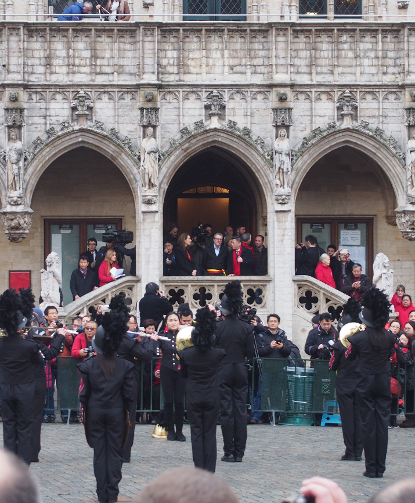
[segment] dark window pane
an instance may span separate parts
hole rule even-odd
[[[221,2],[220,13],[223,14],[227,15],[234,14],[242,14],[242,4],[241,0],[222,0]]]
[[[335,11],[335,15],[361,15],[360,0],[335,0],[335,4],[334,7]]]
[[[208,14],[208,0],[188,0],[188,3],[187,14],[192,14],[197,15]]]
[[[326,0],[300,0],[300,10],[299,15],[322,15],[326,14]]]

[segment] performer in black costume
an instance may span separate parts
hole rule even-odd
[[[169,330],[163,335],[169,338],[169,341],[159,339],[159,346],[162,353],[160,372],[161,387],[163,392],[164,402],[164,413],[168,431],[167,440],[185,441],[186,439],[182,432],[184,417],[184,398],[186,387],[186,379],[180,374],[179,369],[180,365],[176,348],[176,338],[180,325],[179,317],[176,313],[172,312],[166,316],[166,325]],[[173,402],[175,409],[175,419],[173,412]],[[175,432],[174,425],[177,427]]]
[[[97,483],[97,493],[99,503],[113,503],[117,500],[119,491],[118,486],[122,476],[122,449],[124,441],[128,435],[126,423],[129,408],[134,399],[134,387],[133,364],[117,356],[116,352],[127,329],[127,318],[124,312],[112,311],[104,315],[103,321],[92,341],[92,345],[97,354],[77,365],[82,377],[84,386],[80,394],[80,401],[84,408],[85,433],[88,443],[94,450],[94,471]]]
[[[179,352],[182,377],[188,378],[186,392],[186,401],[188,418],[190,423],[193,460],[196,467],[215,472],[217,454],[216,427],[220,411],[220,399],[218,374],[218,367],[222,359],[227,355],[223,349],[216,347],[212,347],[215,340],[214,332],[216,327],[216,312],[210,310],[207,306],[196,311],[196,324],[192,331],[191,340],[193,347],[189,347]]]
[[[254,353],[254,334],[252,325],[242,321],[238,317],[242,308],[242,289],[239,281],[232,281],[225,286],[224,295],[221,300],[220,310],[224,316],[224,320],[218,323],[216,331],[216,345],[226,350],[226,355],[222,361],[219,369],[220,389],[220,403],[221,407],[220,420],[224,444],[224,455],[220,460],[231,462],[241,462],[245,451],[247,436],[248,373],[244,358],[252,358]]]
[[[32,361],[34,377],[34,386],[33,421],[31,433],[31,462],[39,462],[38,456],[41,449],[41,427],[44,415],[44,409],[47,390],[46,385],[46,378],[44,360],[48,361],[56,357],[63,351],[65,340],[65,329],[58,329],[56,336],[51,342],[49,347],[44,344],[40,338],[36,338],[40,351],[33,356]],[[23,314],[29,321],[28,326],[33,317],[33,307],[35,299],[31,289],[21,290],[20,296],[23,304]],[[29,340],[33,340],[33,336],[39,332],[44,332],[43,329],[30,328],[24,338]]]
[[[339,339],[332,346],[333,353],[329,364],[332,371],[337,371],[336,382],[336,395],[339,407],[342,424],[342,431],[345,447],[345,453],[340,460],[351,461],[361,461],[362,457],[363,447],[362,425],[359,398],[356,387],[360,371],[359,357],[354,360],[346,359],[345,354],[346,348]],[[341,322],[343,326],[352,323],[360,323],[359,315],[361,308],[360,304],[355,298],[351,297],[343,307],[343,312]]]
[[[383,328],[389,319],[390,304],[385,294],[376,287],[372,287],[363,294],[361,301],[363,308],[359,316],[366,329],[349,337],[350,345],[345,354],[346,358],[352,360],[359,356],[360,362],[360,372],[356,388],[360,398],[366,470],[363,475],[370,478],[383,477],[385,467],[388,439],[388,427],[391,403],[390,374],[390,365],[389,360],[395,341],[395,335]]]
[[[124,334],[117,352],[118,356],[130,362],[134,365],[134,399],[130,406],[129,413],[131,426],[129,432],[128,438],[123,448],[123,462],[130,462],[132,445],[133,445],[134,439],[136,417],[137,401],[138,393],[140,388],[141,374],[141,366],[143,361],[151,360],[157,354],[157,345],[156,341],[157,336],[151,341],[154,345],[151,350],[145,349],[136,338],[133,338],[126,334]],[[129,315],[129,309],[125,304],[125,294],[121,292],[118,296],[113,297],[109,306],[111,310],[124,311],[128,321]]]
[[[0,364],[1,386],[1,412],[3,424],[3,431],[4,447],[17,455],[29,465],[31,461],[31,434],[33,419],[33,410],[35,390],[34,377],[32,365],[32,359],[39,351],[39,346],[33,341],[22,339],[21,334],[27,321],[23,314],[24,307],[21,296],[14,291],[16,290],[8,289],[0,297],[0,327],[2,331],[0,339]]]

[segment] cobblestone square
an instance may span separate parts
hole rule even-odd
[[[383,479],[368,479],[362,476],[365,462],[341,462],[340,457],[344,452],[341,428],[332,426],[318,427],[256,425],[248,427],[248,440],[246,454],[242,463],[232,464],[218,461],[216,473],[227,481],[242,503],[277,503],[298,490],[303,479],[316,475],[325,476],[336,480],[346,492],[350,502],[363,503],[375,492],[386,485],[412,474],[411,466],[415,466],[415,429],[397,429],[389,431],[389,446],[386,471]],[[86,443],[83,428],[79,425],[67,425],[58,423],[42,425],[42,449],[39,463],[32,464],[31,468],[40,481],[44,503],[83,502],[88,503],[97,501],[95,495],[95,482],[92,463],[93,452]],[[185,424],[184,432],[188,439],[185,443],[169,442],[152,438],[153,425],[137,425],[131,463],[124,465],[119,498],[120,503],[130,502],[148,482],[167,469],[185,465],[192,466],[190,428]],[[221,432],[218,426],[218,457],[221,457]]]

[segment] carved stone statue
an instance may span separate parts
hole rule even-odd
[[[62,282],[61,273],[61,263],[59,255],[55,252],[51,252],[47,257],[45,261],[48,270],[42,269],[41,272],[41,292],[42,302],[39,307],[43,311],[48,305],[59,307],[60,303],[60,293],[59,289]]]
[[[415,132],[412,137],[407,143],[406,161],[407,167],[408,194],[409,193],[415,194]]]
[[[11,193],[21,193],[23,188],[23,146],[18,136],[18,131],[14,128],[10,128],[9,133],[9,138],[6,155],[7,169],[7,181],[8,191]]]
[[[142,140],[141,147],[141,163],[143,186],[146,189],[150,189],[157,186],[158,182],[158,155],[159,149],[158,144],[153,135],[153,127],[148,127],[146,131],[146,137]]]
[[[287,136],[286,129],[280,129],[278,136],[274,144],[274,163],[275,177],[278,190],[279,189],[285,190],[290,189],[291,181],[291,157],[290,142]]]
[[[389,260],[387,256],[382,253],[378,253],[375,258],[373,266],[373,285],[379,289],[384,291],[390,300],[394,294],[393,287],[393,270],[389,269]]]

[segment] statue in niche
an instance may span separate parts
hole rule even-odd
[[[47,257],[45,261],[47,270],[43,269],[41,271],[41,294],[42,302],[39,307],[43,310],[50,305],[58,308],[60,305],[60,284],[62,283],[61,272],[61,261],[59,255],[55,252],[51,252]]]
[[[7,177],[8,191],[11,193],[21,193],[23,189],[23,156],[24,152],[22,143],[19,138],[18,131],[14,128],[9,129],[9,138],[7,146],[6,158],[7,164]]]
[[[157,186],[158,180],[158,157],[159,149],[158,144],[153,134],[153,127],[148,127],[146,131],[146,137],[142,140],[141,147],[141,164],[143,184],[144,189],[150,189]]]
[[[394,292],[393,289],[393,270],[389,269],[389,259],[386,255],[382,253],[378,253],[375,258],[373,266],[373,285],[379,289],[384,291],[390,301],[392,297]]]
[[[415,194],[415,132],[412,137],[407,143],[406,159],[407,169],[408,193]]]
[[[276,183],[278,190],[289,190],[291,183],[291,158],[290,141],[287,137],[286,129],[280,129],[274,144],[274,166]]]

